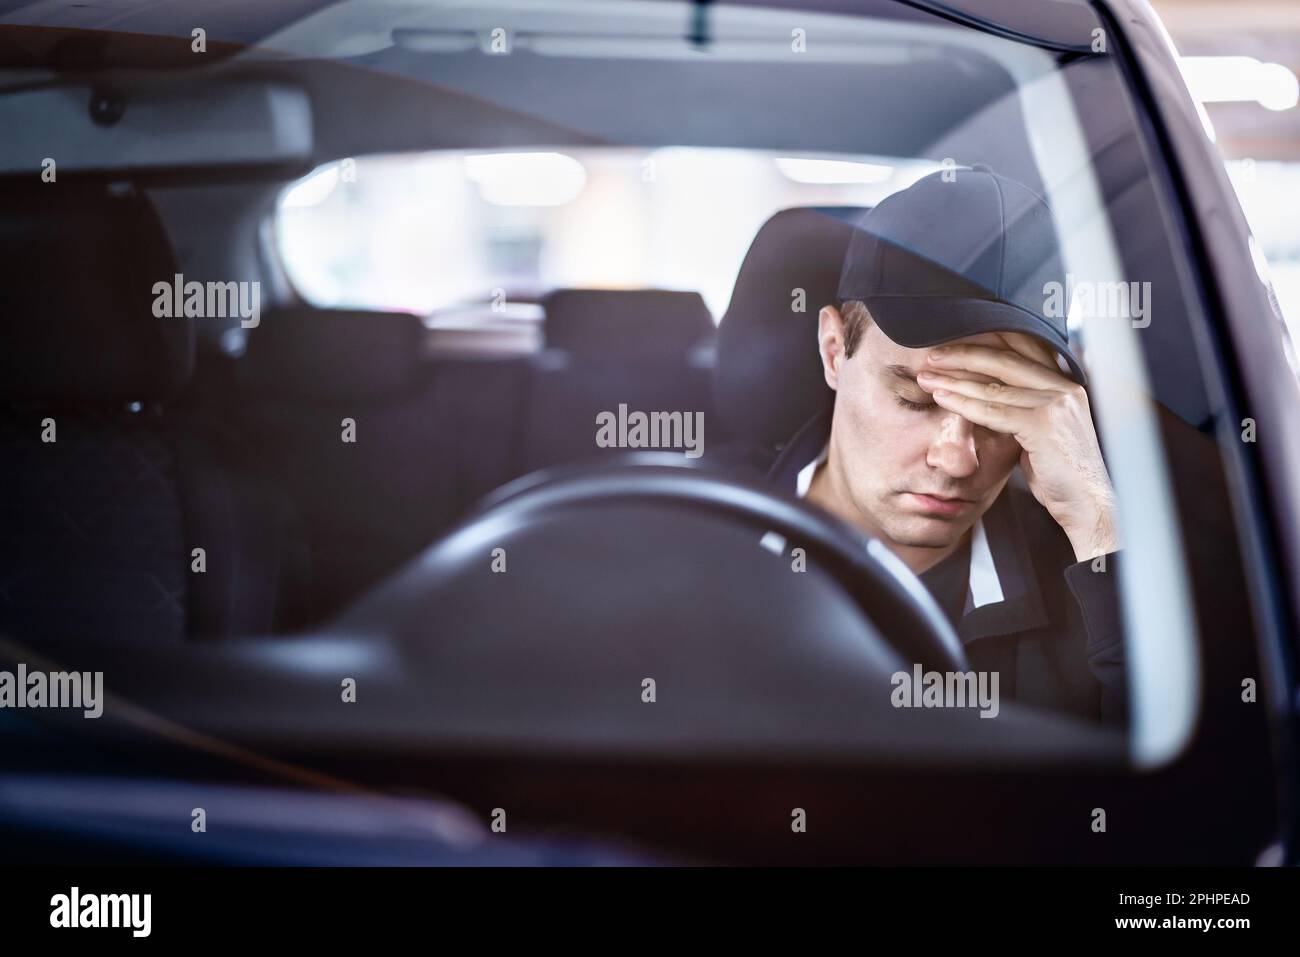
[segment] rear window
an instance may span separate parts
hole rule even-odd
[[[756,231],[774,212],[792,206],[869,206],[942,166],[937,161],[919,158],[667,146],[658,148],[543,148],[488,152],[467,150],[349,158],[322,167],[283,191],[278,204],[277,234],[281,257],[298,291],[315,305],[431,312],[461,303],[527,299],[553,287],[658,288],[700,291],[716,321],[725,309],[739,266]]]

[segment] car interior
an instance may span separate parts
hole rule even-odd
[[[111,705],[91,730],[48,716],[0,714],[13,776],[0,786],[8,833],[59,835],[73,795],[101,794],[68,857],[157,860],[420,860],[420,847],[459,848],[445,827],[412,827],[424,845],[374,837],[342,815],[330,840],[274,841],[264,808],[297,808],[308,821],[328,793],[404,827],[410,799],[513,814],[511,831],[560,843],[514,845],[522,860],[874,861],[879,862],[1245,860],[1262,848],[1275,794],[1263,716],[1234,706],[1258,653],[1225,623],[1253,618],[1221,432],[1231,427],[1169,189],[1115,63],[1087,53],[1094,9],[1068,1],[1050,23],[1027,10],[1004,32],[886,0],[795,11],[765,4],[296,2],[208,9],[205,52],[194,53],[193,16],[87,30],[70,4],[59,26],[0,15],[0,301],[4,493],[0,498],[0,646],[7,659],[104,671]],[[1071,327],[1092,376],[1099,431],[1125,519],[1124,601],[1133,724],[1104,728],[1010,700],[996,722],[962,711],[897,712],[889,704],[890,675],[904,662],[960,671],[965,653],[931,597],[890,551],[816,508],[765,487],[765,470],[802,425],[834,402],[815,349],[818,308],[833,301],[853,226],[878,200],[954,160],[956,169],[985,163],[1044,192],[1059,212],[1068,261],[1092,274],[1151,276],[1167,322]],[[499,210],[467,157],[544,153],[576,157],[588,170],[583,205]],[[623,408],[700,414],[702,454],[687,458],[676,442],[605,448],[592,439],[600,416]],[[177,805],[224,807],[241,825],[199,852],[160,832],[140,794],[169,794]],[[1240,783],[1215,798],[1257,825],[1187,845],[1180,830],[1199,813],[1186,792],[1217,775]],[[188,282],[257,285],[256,314],[191,314]],[[857,180],[782,180],[772,157],[808,162],[858,164]],[[1069,822],[1096,806],[1113,807],[1123,840],[1104,843]],[[755,544],[768,532],[807,549],[807,575]],[[419,185],[437,169],[455,169],[473,203]],[[367,248],[409,267],[409,286],[374,278]],[[817,833],[791,835],[790,808],[810,808]],[[1088,111],[1079,98],[1100,89],[1126,108]],[[158,284],[182,307],[160,315]],[[339,682],[353,681],[355,704],[339,704]],[[717,168],[689,189],[676,175]],[[746,208],[722,228],[731,197]]]

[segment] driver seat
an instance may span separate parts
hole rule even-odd
[[[740,268],[730,303],[719,325],[716,363],[712,382],[714,406],[735,442],[728,457],[740,470],[763,473],[785,443],[813,416],[832,407],[833,393],[825,384],[816,345],[818,312],[823,305],[839,303],[836,296],[841,268],[855,224],[866,211],[866,207],[810,207],[781,210],[768,219],[758,231]]]

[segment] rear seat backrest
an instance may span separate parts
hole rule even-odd
[[[422,349],[425,331],[419,318],[410,314],[336,309],[328,310],[303,306],[273,309],[265,314],[257,327],[249,333],[245,355],[236,366],[241,390],[251,395],[297,403],[332,402],[389,398],[397,400],[419,389],[423,383]]]
[[[513,476],[518,437],[515,431],[526,369],[522,362],[496,359],[432,361],[424,356],[427,331],[418,317],[409,314],[303,308],[270,310],[248,337],[246,354],[235,364],[241,417],[255,460],[250,466],[283,490],[298,510],[309,551],[308,593],[314,598],[295,623],[303,626],[322,620],[430,543],[482,496]],[[353,443],[344,441],[344,419],[354,423]]]
[[[694,292],[644,289],[639,290],[561,289],[546,295],[542,300],[545,317],[544,336],[547,349],[562,349],[575,357],[618,360],[652,357],[678,361],[714,332],[713,322],[702,297]]]
[[[627,405],[627,411],[704,413],[706,443],[718,436],[710,413],[709,366],[698,357],[705,356],[714,332],[712,318],[698,293],[655,290],[561,290],[544,297],[546,350],[533,361],[527,408],[528,423],[523,465],[524,472],[550,465],[593,458],[606,452],[596,445],[597,415]]]

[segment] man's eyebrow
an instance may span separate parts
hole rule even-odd
[[[917,372],[906,366],[897,364],[890,364],[885,367],[886,371],[893,374],[896,377],[904,380],[910,384],[915,385]]]

